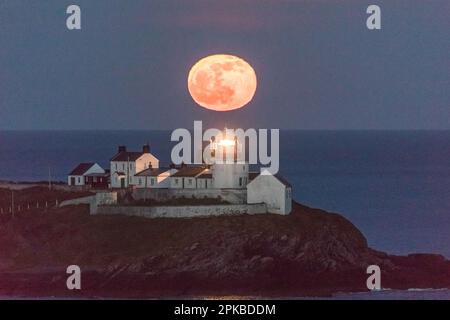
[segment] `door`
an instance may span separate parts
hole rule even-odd
[[[125,179],[123,178],[120,179],[121,183],[121,188],[125,188]]]
[[[75,185],[75,177],[71,177],[70,184],[71,185]]]

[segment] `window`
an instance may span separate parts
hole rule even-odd
[[[192,179],[188,179],[188,184],[191,185],[192,185]]]
[[[97,177],[93,177],[93,182],[97,183],[95,182],[97,182]]]
[[[138,180],[139,185],[142,185],[142,180],[140,177]]]
[[[154,178],[150,178],[152,179],[150,180],[152,187],[154,184]]]
[[[242,177],[239,177],[239,186],[242,186]]]
[[[125,170],[125,166],[122,162],[122,170]]]
[[[179,183],[179,179],[177,179],[179,178],[175,179],[175,184],[178,184]]]
[[[78,177],[78,183],[81,183],[81,179],[82,178]]]
[[[132,177],[130,175],[129,177],[129,181],[131,184],[132,180]]]
[[[133,164],[131,162],[129,166],[130,168],[131,171],[133,167]]]

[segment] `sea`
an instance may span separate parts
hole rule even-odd
[[[394,254],[424,253],[438,253],[450,258],[450,131],[292,131],[280,131],[280,173],[292,184],[294,199],[303,204],[343,215],[362,231],[371,247]],[[159,158],[162,165],[170,163],[171,148],[177,143],[170,141],[171,131],[0,131],[0,180],[25,181],[39,181],[48,179],[66,181],[68,173],[80,162],[97,162],[107,169],[109,159],[116,153],[118,145],[126,145],[129,150],[140,150],[143,144],[149,143],[153,154]]]

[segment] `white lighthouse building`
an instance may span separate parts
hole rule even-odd
[[[140,207],[136,210],[136,214],[153,217],[190,217],[204,215],[210,215],[244,213],[248,214],[263,213],[269,213],[287,215],[292,211],[292,186],[278,174],[273,175],[268,171],[249,172],[249,163],[246,159],[245,138],[243,142],[234,131],[225,129],[222,133],[214,136],[209,145],[209,149],[203,150],[203,163],[189,164],[182,163],[178,165],[172,164],[167,168],[160,168],[158,159],[150,153],[150,148],[148,144],[143,146],[142,151],[136,152],[128,152],[125,146],[119,146],[118,152],[110,159],[110,181],[109,188],[114,189],[127,189],[135,200],[151,200],[155,202],[171,202],[180,198],[180,205],[165,204]],[[106,186],[107,180],[98,180],[109,176],[102,168],[100,173],[93,173],[87,174],[87,169],[96,167],[93,163],[82,164],[72,171],[68,179],[70,186],[81,183],[83,176],[92,176],[91,187]],[[128,207],[120,209],[120,205],[117,210],[126,214],[135,209]],[[188,204],[191,199],[195,200],[192,205]],[[218,203],[212,199],[220,199]],[[199,200],[204,198],[206,202]]]
[[[225,136],[225,138],[218,138],[213,142],[211,142],[211,148],[214,159],[214,163],[211,168],[213,187],[217,189],[243,189],[247,186],[249,174],[249,164],[244,160],[240,160],[238,156],[239,153],[243,153],[243,148],[236,136],[228,137],[230,136]]]

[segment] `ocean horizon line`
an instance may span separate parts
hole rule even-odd
[[[285,129],[275,128],[268,128],[258,127],[254,129],[278,129],[281,131],[287,131],[320,132],[446,132],[450,131],[450,128],[446,129],[295,129],[289,128]],[[177,128],[171,129],[0,129],[0,132],[167,132],[172,131]],[[193,128],[187,128],[188,130],[193,131]],[[242,128],[246,130],[250,128]]]

